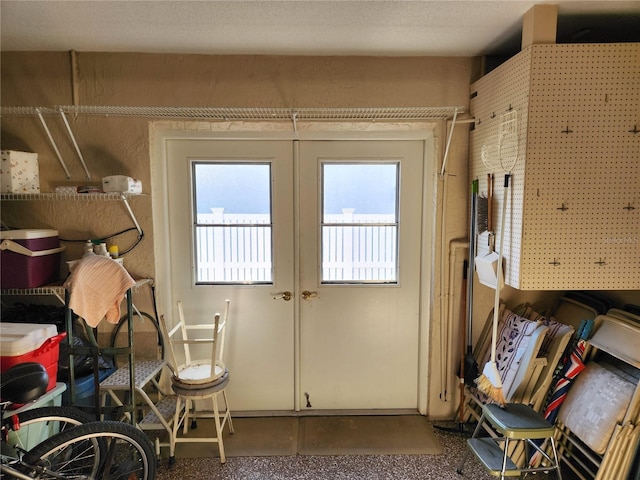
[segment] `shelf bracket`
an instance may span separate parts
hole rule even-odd
[[[143,232],[131,208],[127,199],[126,195],[122,194],[121,199],[125,206],[128,212],[130,217],[133,222],[140,237],[144,236],[143,235]]]
[[[86,165],[84,158],[80,150],[65,114],[61,108],[59,112],[62,118],[70,138],[73,144],[77,154],[79,158],[86,175],[87,180],[91,180],[91,176]]]
[[[60,163],[65,173],[67,180],[71,179],[69,172],[60,152],[56,143],[54,140],[52,135],[45,121],[41,111],[38,107],[35,112],[39,118],[42,125],[53,148]]]

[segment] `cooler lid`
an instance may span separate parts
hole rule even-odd
[[[0,354],[4,357],[24,355],[38,348],[48,339],[58,334],[56,326],[52,324],[11,323],[4,322],[0,322]]]
[[[4,230],[0,231],[0,239],[17,240],[36,239],[43,238],[54,237],[58,236],[58,231],[51,229],[17,229],[15,230]]]

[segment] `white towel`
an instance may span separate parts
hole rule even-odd
[[[104,317],[110,323],[114,324],[118,323],[120,316],[120,305],[128,289],[135,285],[135,281],[124,268],[124,267],[110,258],[101,256],[89,256],[84,258],[72,267],[71,274],[63,286],[70,290],[70,298],[69,307],[78,315],[83,318],[89,326],[96,327]]]

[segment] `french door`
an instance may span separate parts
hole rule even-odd
[[[158,269],[166,275],[163,304],[170,323],[177,300],[181,300],[189,322],[222,309],[225,298],[231,299],[231,312],[224,355],[231,374],[229,389],[230,401],[235,411],[264,411],[368,409],[417,409],[419,374],[422,202],[424,141],[350,140],[331,141],[171,139],[166,141],[161,205],[166,221],[162,252],[156,252],[157,261],[166,263]]]

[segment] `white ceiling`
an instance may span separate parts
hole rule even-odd
[[[565,37],[570,41],[637,41],[640,30],[640,1],[598,1],[561,0],[554,2],[516,0],[506,1],[434,1],[412,0],[376,1],[328,0],[247,0],[220,1],[206,0],[93,0],[70,1],[52,0],[0,0],[1,29],[0,48],[4,51],[113,51],[169,53],[228,54],[431,56],[473,56],[508,53],[519,46],[523,14],[536,3],[554,3],[559,5],[558,41]]]

